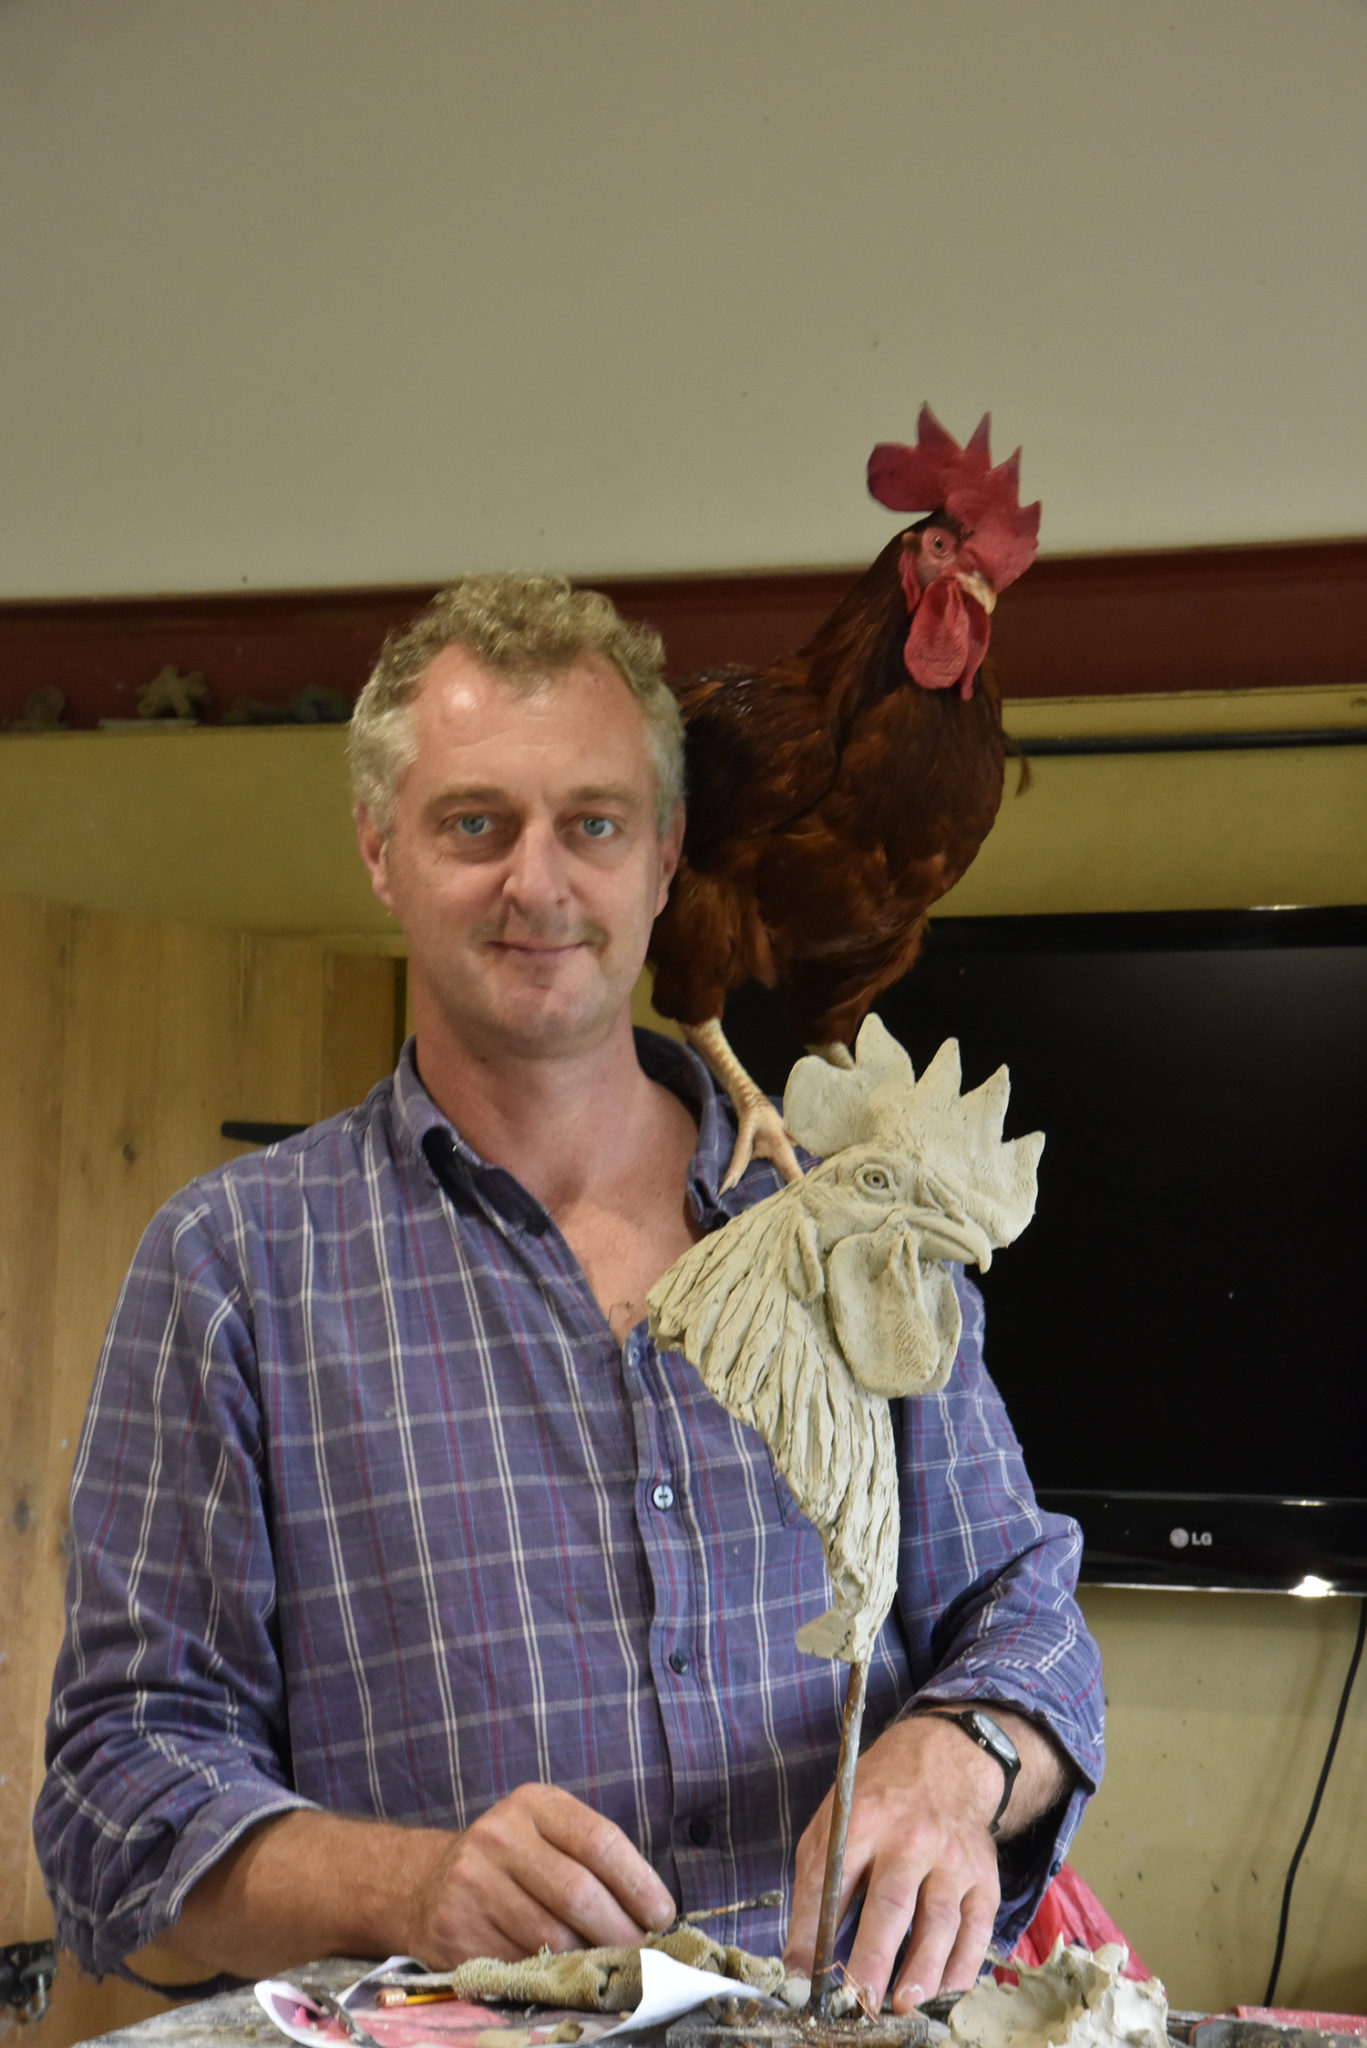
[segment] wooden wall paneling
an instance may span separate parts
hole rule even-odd
[[[28,1844],[34,1781],[34,1732],[45,1712],[51,1673],[39,1620],[52,1575],[45,1552],[53,1478],[48,1455],[61,1102],[62,1034],[69,912],[53,905],[0,899],[0,1139],[6,1166],[0,1178],[0,1401],[6,1417],[0,1502],[0,1941],[42,1938],[51,1930],[44,1900],[32,1896],[33,1859]]]
[[[67,1483],[93,1372],[110,1313],[137,1242],[159,1204],[192,1173],[213,1162],[218,1141],[208,1080],[230,1046],[237,944],[229,934],[189,931],[78,911],[72,918],[64,1045],[58,1222],[54,1260],[55,1298],[47,1455],[50,1482],[43,1539],[45,1574],[35,1638],[36,1653],[50,1674],[62,1633]],[[31,1896],[39,1896],[35,1864]]]
[[[155,987],[156,1014],[148,1042],[139,1049],[148,1098],[149,1190],[152,1199],[143,1216],[146,1223],[157,1205],[199,1173],[221,1162],[228,1152],[219,1131],[242,1059],[244,1015],[251,999],[250,978],[244,971],[244,942],[238,934],[172,923],[140,926],[148,948],[148,970]],[[287,1007],[296,990],[287,976],[286,1001],[290,1027],[282,1035],[274,1058],[293,1063],[297,1022]]]
[[[245,934],[240,937],[232,1062],[217,1079],[215,1133],[225,1118],[275,1122],[310,1123],[319,1115],[324,995],[324,955],[317,941]],[[241,1151],[242,1147],[221,1141],[225,1157]]]
[[[59,1363],[70,1326],[71,1261],[62,1259],[61,1172],[73,1131],[63,1112],[71,1067],[90,1069],[69,1041],[70,979],[80,918],[62,907],[10,901],[0,904],[0,1120],[7,1170],[0,1185],[0,1393],[12,1422],[6,1461],[7,1511],[4,1567],[0,1579],[5,1660],[0,1670],[0,1748],[5,1782],[0,1800],[0,1939],[42,1939],[51,1935],[52,1919],[31,1845],[30,1816],[41,1775],[42,1734],[61,1624],[68,1473],[94,1354],[63,1374]],[[163,2008],[165,2000],[125,1984],[94,1985],[65,1957],[59,1967],[49,2012],[30,2032],[36,2048],[58,2048]],[[101,1325],[113,1298],[96,1304],[92,1285],[86,1326]],[[92,1032],[107,1053],[117,1029]],[[28,1503],[27,1517],[13,1516],[20,1494]],[[121,1006],[122,995],[105,990],[109,1008]]]
[[[334,954],[314,939],[280,939],[32,905],[0,905],[0,955],[6,966],[0,1012],[0,1132],[16,1165],[0,1195],[0,1395],[11,1395],[18,1424],[6,1462],[5,1641],[22,1641],[25,1655],[0,1666],[0,1684],[13,1691],[16,1710],[4,1729],[0,1894],[15,1910],[2,1927],[38,1939],[52,1927],[27,1827],[41,1774],[42,1722],[62,1627],[68,1475],[104,1330],[138,1238],[160,1204],[190,1179],[244,1149],[219,1135],[227,1116],[302,1123],[358,1100],[393,1064],[403,965],[392,958]],[[50,2012],[34,2034],[36,2048],[59,2048],[161,2008],[164,2000],[113,1979],[97,1986],[64,1957]],[[28,1503],[25,1529],[15,1525],[10,1493]]]
[[[377,1081],[392,1070],[405,1035],[407,990],[406,961],[390,957],[331,950],[325,955],[318,1107],[317,1115],[328,1116],[359,1103]]]
[[[71,1956],[61,1953],[47,2013],[36,2024],[25,2026],[22,2038],[23,2048],[68,2048],[167,2011],[171,2001],[156,1992],[112,1976],[98,1980],[79,1970]]]
[[[300,1077],[317,1053],[318,948],[299,941],[258,951],[235,934],[89,914],[78,917],[70,985],[64,1162],[58,1271],[60,1295],[51,1459],[65,1528],[65,1486],[103,1331],[137,1240],[159,1204],[191,1178],[237,1150],[218,1135],[239,1075],[253,1062],[265,1072],[287,1075],[277,1092],[292,1104],[312,1097]],[[35,2048],[59,2048],[165,2009],[166,1999],[117,1979],[91,1980],[62,1955],[51,2010],[35,2032]],[[64,1620],[56,1584],[44,1612],[42,1659],[51,1670]]]
[[[135,926],[78,912],[73,915],[64,1042],[58,1226],[53,1269],[56,1301],[50,1383],[48,1467],[52,1483],[43,1535],[44,1587],[36,1640],[41,1662],[51,1671],[60,1639],[67,1525],[66,1486],[100,1339],[137,1234],[150,1212],[152,1083],[144,1050],[156,1028],[157,988]]]

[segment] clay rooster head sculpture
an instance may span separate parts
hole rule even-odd
[[[1018,500],[1020,450],[993,468],[989,448],[990,415],[984,415],[967,446],[961,448],[926,404],[919,415],[917,445],[878,444],[868,461],[868,489],[888,509],[929,514],[903,535],[901,578],[911,622],[904,652],[906,668],[914,683],[930,691],[956,687],[968,699],[989,642],[991,613],[1000,591],[1026,571],[1036,554],[1041,504],[1021,507]]]
[[[804,1176],[735,1218],[685,1253],[649,1293],[650,1327],[658,1344],[681,1349],[728,1411],[763,1436],[799,1505],[821,1535],[833,1587],[831,1608],[798,1630],[798,1647],[817,1655],[863,1659],[892,1604],[901,1526],[890,1398],[938,1393],[950,1376],[963,1318],[948,1264],[990,1265],[993,1250],[1014,1241],[1033,1215],[1043,1134],[1003,1140],[1010,1080],[1004,1067],[971,1093],[962,1093],[958,1045],[947,1040],[918,1080],[907,1053],[873,1014],[860,1029],[852,1067],[836,1068],[816,1056],[798,1060],[789,1078],[783,1113],[799,1145],[826,1156]]]

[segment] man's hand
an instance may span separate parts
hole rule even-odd
[[[173,1929],[129,1959],[140,1972],[159,1982],[186,1964],[250,1978],[268,1975],[322,1956],[410,1953],[442,1970],[479,1954],[510,1960],[533,1954],[544,1944],[557,1951],[582,1946],[629,1945],[673,1922],[676,1905],[662,1881],[616,1825],[558,1787],[525,1783],[460,1834],[299,1810],[260,1823],[194,1886]]]
[[[987,1828],[1002,1795],[1002,1768],[952,1723],[927,1714],[895,1723],[861,1756],[857,1767],[837,1920],[842,1920],[855,1896],[864,1896],[847,1975],[864,1988],[873,2007],[881,2006],[903,1938],[911,1933],[893,1991],[894,2008],[901,2012],[944,1989],[966,1988],[974,1982],[990,1939],[1000,1895],[996,1843]],[[1066,1771],[1052,1742],[1024,1717],[984,1702],[1021,1751],[1022,1766],[1001,1831],[1013,1834],[1055,1802],[1066,1784]],[[787,1968],[811,1974],[832,1804],[829,1794],[798,1845],[793,1905],[785,1956]]]
[[[675,1917],[675,1903],[660,1879],[618,1827],[561,1789],[526,1783],[496,1805],[449,1844],[424,1875],[415,1896],[413,1952],[434,1967],[451,1967],[473,1955],[512,1959],[533,1955],[543,1944],[558,1952],[582,1946],[636,1945],[645,1932],[669,1926]]]

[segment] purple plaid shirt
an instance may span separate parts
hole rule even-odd
[[[186,1893],[248,1825],[298,1805],[460,1828],[524,1780],[555,1782],[619,1822],[688,1910],[789,1883],[795,1841],[831,1782],[846,1667],[798,1653],[793,1633],[829,1601],[822,1550],[757,1436],[730,1418],[679,1353],[657,1353],[640,1325],[619,1347],[557,1227],[510,1175],[476,1157],[422,1089],[408,1048],[396,1074],[355,1110],[192,1183],[150,1225],[113,1314],[74,1468],[68,1629],[56,1676],[36,1834],[62,1944],[102,1972],[173,1923]],[[1003,1849],[1002,1937],[1024,1925],[1102,1770],[1099,1659],[1073,1602],[1077,1531],[1036,1507],[1009,1423],[981,1361],[981,1300],[964,1284],[964,1339],[948,1387],[901,1414],[902,1590],[870,1665],[866,1740],[913,1697],[997,1699],[1048,1723],[1084,1781],[1062,1812]],[[677,1091],[701,1121],[688,1194],[705,1229],[774,1188],[772,1169],[756,1164],[730,1197],[716,1194],[733,1142],[729,1109],[690,1052],[643,1034],[642,1065]],[[780,1947],[787,1906],[708,1929],[763,1953]]]

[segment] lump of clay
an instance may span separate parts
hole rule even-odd
[[[946,1261],[989,1265],[993,1249],[1013,1241],[1033,1215],[1042,1134],[1002,1141],[1010,1083],[1005,1068],[964,1096],[957,1046],[949,1040],[917,1082],[910,1058],[875,1015],[860,1030],[853,1067],[842,1069],[810,1057],[795,1064],[785,1097],[784,1118],[798,1144],[825,1156],[820,1165],[696,1245],[664,1275],[647,1300],[656,1343],[683,1351],[727,1410],[760,1433],[822,1539],[832,1583],[832,1607],[798,1631],[798,1645],[813,1654],[863,1660],[892,1603],[899,1537],[896,1467],[888,1398],[937,1391],[949,1376],[962,1328],[958,1303]]]
[[[985,1979],[959,2000],[951,2012],[949,2024],[956,2048],[1168,2048],[1166,1995],[1158,1978],[1137,1983],[1123,1977],[1127,1953],[1123,1945],[1105,1945],[1093,1953],[1081,1947],[1065,1946],[1060,1935],[1045,1963],[1037,1967],[1012,1964],[1020,1979],[1015,1986]]]

